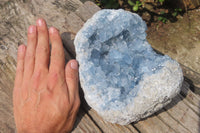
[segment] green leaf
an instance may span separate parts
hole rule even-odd
[[[128,4],[131,6],[132,6],[136,5],[130,0],[128,0]]]
[[[133,7],[133,11],[135,11],[135,12],[139,10],[137,9],[139,9],[137,5],[136,5],[134,6]]]
[[[166,0],[159,0],[160,3],[162,3]]]
[[[164,23],[165,23],[169,20],[166,18],[161,16],[157,18],[159,19],[158,20]]]
[[[172,13],[172,16],[176,17],[178,14],[179,13],[176,12]]]
[[[139,6],[140,2],[141,1],[136,1],[136,5],[137,3]]]
[[[101,4],[100,3],[96,3],[96,5],[100,6]]]
[[[158,20],[161,21],[162,21],[163,17],[158,17]]]
[[[165,19],[162,20],[163,23],[166,23],[167,21],[166,17]]]

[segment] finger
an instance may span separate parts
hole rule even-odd
[[[76,60],[70,60],[67,64],[65,70],[65,75],[68,88],[69,96],[69,98],[70,102],[74,102],[75,97],[79,97],[78,82],[78,64]]]
[[[29,25],[28,33],[28,37],[27,48],[25,58],[24,72],[24,76],[26,79],[30,79],[30,78],[32,74],[34,69],[35,59],[35,54],[37,42],[37,30],[35,25],[31,25],[30,27]]]
[[[15,88],[19,88],[21,85],[23,80],[24,66],[24,61],[26,49],[26,46],[24,45],[20,45],[18,49],[17,64],[16,72],[15,81]]]
[[[41,19],[38,19],[37,22],[37,29],[38,37],[36,50],[35,61],[35,68],[33,68],[37,71],[38,70],[40,71],[45,69],[48,70],[49,60],[49,50],[50,52],[49,43],[48,31],[47,26],[45,20]]]
[[[61,72],[59,73],[63,74],[63,79],[64,77],[65,61],[64,54],[64,50],[63,45],[61,39],[61,38],[57,29],[53,27],[52,26],[49,30],[49,34],[51,43],[52,44],[51,57],[50,70],[48,71],[53,72]]]

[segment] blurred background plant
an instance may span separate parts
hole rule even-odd
[[[149,24],[153,22],[158,22],[167,23],[168,21],[172,22],[176,22],[178,20],[178,16],[183,14],[186,10],[187,12],[187,7],[175,6],[174,2],[170,2],[174,0],[95,0],[95,3],[100,7],[104,9],[117,9],[121,8],[129,11],[137,13],[141,16],[145,18],[142,18],[147,21],[148,25]],[[175,0],[176,1],[179,1],[177,0]],[[185,1],[183,0],[181,1]]]
[[[142,6],[142,3],[138,0],[134,2],[132,0],[128,0],[128,3],[131,7],[132,5],[132,10],[136,12],[140,9],[138,8]]]

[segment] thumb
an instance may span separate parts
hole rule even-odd
[[[79,80],[78,75],[78,63],[77,61],[73,59],[74,60],[70,60],[67,64],[65,70],[65,75],[66,81],[68,88],[70,102],[74,102],[75,98],[78,98],[79,97],[78,82],[79,81],[78,78]]]

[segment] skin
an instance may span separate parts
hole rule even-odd
[[[80,104],[79,94],[78,89],[78,64],[76,60],[70,60],[65,67],[64,51],[61,39],[58,31],[56,28],[52,27],[48,29],[45,20],[41,19],[37,19],[36,25],[31,25],[28,30],[28,39],[27,46],[21,44],[18,49],[17,66],[16,72],[15,83],[13,93],[14,115],[17,131],[19,133],[58,133],[69,132],[72,130]],[[52,47],[51,54],[50,51],[49,40],[50,40]]]

